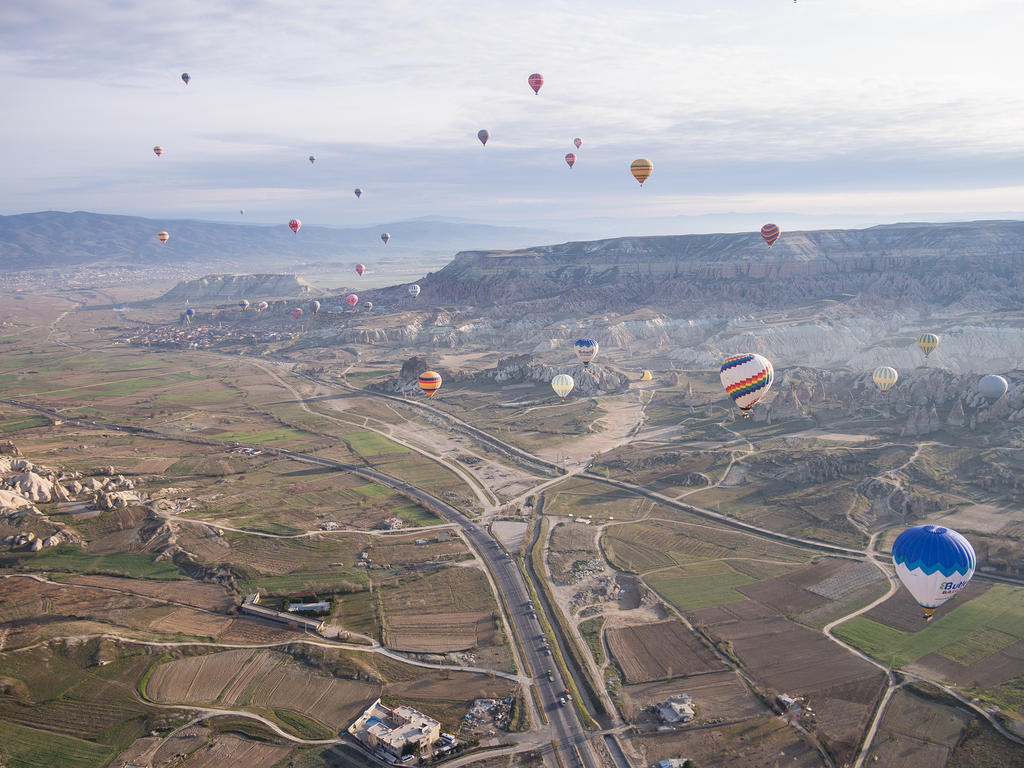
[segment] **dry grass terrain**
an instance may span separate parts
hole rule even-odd
[[[624,674],[628,683],[641,683],[708,672],[725,667],[681,622],[672,620],[657,623],[609,629],[606,634],[608,645]]]

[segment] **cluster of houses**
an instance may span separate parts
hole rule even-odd
[[[190,349],[209,348],[225,344],[239,344],[256,345],[290,340],[294,333],[267,329],[240,328],[228,326],[197,325],[171,325],[144,329],[134,330],[122,336],[117,340],[138,346],[179,349]]]

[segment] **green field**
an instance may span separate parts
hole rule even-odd
[[[602,615],[579,623],[578,628],[590,651],[596,663],[600,666],[606,662],[606,658],[602,642],[602,636],[601,632],[605,619]]]
[[[410,452],[408,449],[375,432],[357,432],[339,436],[348,443],[353,451],[363,456],[375,456],[389,454]]]
[[[53,768],[57,766],[64,768],[91,768],[106,765],[113,757],[116,751],[109,747],[70,737],[7,722],[0,720],[0,764],[12,768]]]
[[[120,381],[89,384],[71,388],[46,392],[47,396],[58,396],[72,394],[79,400],[131,395],[146,390],[161,387],[168,387],[178,382],[201,380],[205,377],[198,376],[184,372],[179,372],[156,378],[133,378]]]
[[[664,598],[681,611],[745,600],[749,599],[732,588],[755,582],[753,578],[736,572],[686,577],[680,568],[672,568],[646,577],[647,583]]]
[[[0,432],[8,434],[24,430],[48,425],[51,422],[46,417],[40,416],[26,416],[24,417],[11,419],[0,422]]]
[[[971,663],[980,661],[1010,644],[1024,638],[1024,589],[997,584],[983,594],[930,623],[926,628],[914,633],[903,632],[860,615],[836,628],[837,635],[874,657],[895,667],[904,666],[930,653],[938,653],[961,663],[960,657]],[[956,647],[965,643],[970,644],[973,638],[976,645]],[[949,654],[959,654],[959,659]]]
[[[155,562],[151,555],[138,553],[114,554],[92,554],[70,545],[60,545],[26,558],[21,562],[35,570],[46,570],[123,575],[134,578],[158,580],[176,580],[186,578],[176,565],[168,561]]]
[[[355,487],[352,490],[368,498],[381,498],[389,496],[394,492],[390,489],[377,483],[372,483]]]
[[[261,444],[268,444],[285,441],[315,438],[313,434],[289,428],[282,428],[251,433],[239,432],[226,432],[213,435],[213,439],[244,443]]]

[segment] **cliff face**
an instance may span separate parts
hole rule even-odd
[[[941,307],[957,302],[981,309],[1011,307],[1024,284],[1024,222],[976,222],[963,224],[892,225],[861,230],[831,230],[787,233],[769,250],[757,233],[631,238],[569,243],[514,251],[471,251],[458,254],[447,267],[419,281],[425,295],[435,302],[479,304],[547,301],[556,296],[568,306],[588,310],[603,306],[641,303],[653,306],[698,306],[712,301],[729,308],[785,307],[850,294],[886,307],[910,301]]]
[[[165,301],[183,303],[186,299],[193,302],[231,301],[244,299],[263,300],[270,298],[293,297],[309,297],[321,294],[320,290],[293,274],[253,274],[249,275],[208,275],[198,279],[180,282],[156,301]]]

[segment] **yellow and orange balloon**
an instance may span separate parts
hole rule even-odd
[[[638,158],[631,163],[630,170],[635,179],[642,185],[652,173],[653,169],[653,165],[650,160],[643,158]]]
[[[157,234],[157,238],[159,239],[161,243],[165,243],[169,240],[169,235],[167,231],[162,231]]]
[[[442,384],[442,377],[435,371],[428,370],[418,376],[418,383],[420,387],[429,397],[433,397]]]

